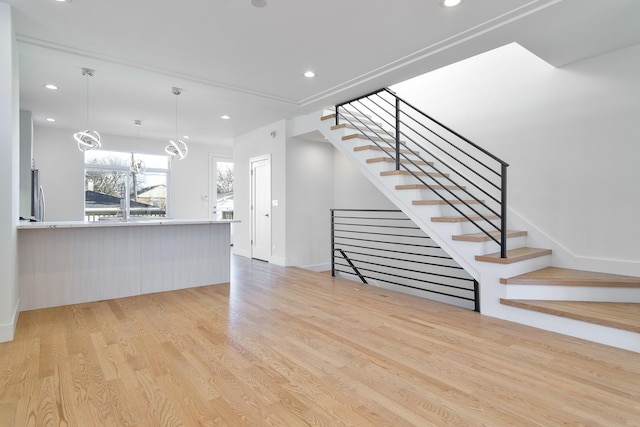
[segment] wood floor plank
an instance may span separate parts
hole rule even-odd
[[[640,415],[640,354],[634,353],[483,316],[475,312],[300,269],[280,267],[233,256],[232,283],[20,313],[14,342],[0,344],[0,423],[12,425],[225,426],[410,426],[443,425],[477,426],[637,425]]]

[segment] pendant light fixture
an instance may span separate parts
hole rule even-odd
[[[77,132],[74,134],[74,138],[78,145],[78,147],[82,152],[100,148],[101,146],[100,136],[98,132],[94,130],[89,130],[89,77],[94,76],[94,70],[86,68],[82,68],[82,75],[86,77],[86,114],[87,130]]]
[[[166,146],[165,151],[168,154],[173,158],[177,158],[178,160],[182,160],[187,156],[188,150],[186,143],[178,138],[178,96],[181,94],[182,88],[172,87],[172,92],[176,97],[176,104],[175,137],[175,141],[171,139],[169,145]]]
[[[132,152],[132,162],[130,166],[130,171],[135,174],[141,174],[146,170],[146,166],[143,160],[134,158],[134,154]],[[136,141],[136,149],[139,150],[139,129],[142,124],[141,120],[134,120],[134,124],[137,130]]]

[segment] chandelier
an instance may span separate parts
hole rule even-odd
[[[76,132],[73,136],[78,145],[78,147],[82,152],[100,148],[101,146],[100,136],[98,132],[94,130],[89,130],[89,77],[94,76],[94,70],[86,68],[82,68],[82,75],[86,77],[86,116],[87,130]]]
[[[182,88],[172,87],[172,92],[176,97],[176,105],[175,112],[176,110],[175,129],[175,141],[170,139],[169,145],[166,146],[165,151],[168,154],[173,158],[177,158],[178,160],[182,160],[187,156],[188,150],[186,143],[178,138],[178,96],[181,94]]]

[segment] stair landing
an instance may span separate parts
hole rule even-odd
[[[565,301],[527,300],[522,300],[500,299],[501,304],[519,308],[572,319],[633,332],[640,333],[640,303],[635,303],[589,302]]]

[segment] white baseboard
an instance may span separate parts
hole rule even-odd
[[[19,310],[18,309],[20,305],[20,301],[18,300],[15,305],[11,321],[9,324],[0,325],[0,342],[8,342],[13,340],[19,314]]]
[[[542,247],[552,249],[552,266],[613,274],[617,274],[633,276],[640,276],[640,262],[636,261],[589,257],[577,254],[573,252],[562,244],[547,234],[535,224],[513,209],[509,209],[509,228],[518,229],[524,229],[528,231],[527,241],[529,246]]]
[[[280,266],[286,266],[286,258],[284,257],[274,257],[273,255],[269,261],[269,262]]]
[[[322,272],[331,270],[331,264],[329,263],[325,263],[321,264],[311,265],[306,266],[302,266],[301,268],[317,272]]]
[[[235,256],[236,255],[242,256],[247,258],[251,258],[251,251],[238,248],[239,247],[234,246],[232,250],[232,252]]]

